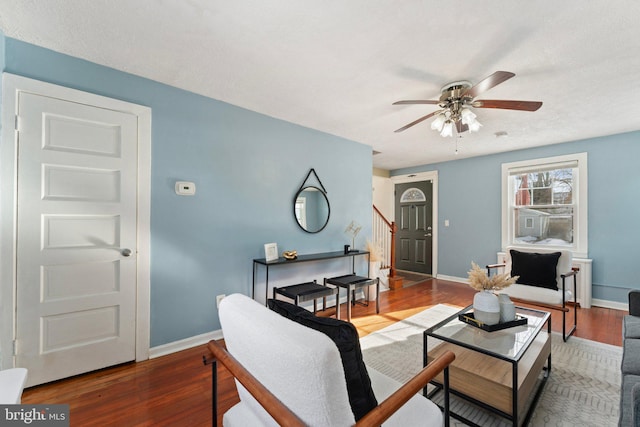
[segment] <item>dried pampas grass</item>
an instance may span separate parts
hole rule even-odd
[[[367,238],[365,247],[367,252],[369,252],[369,257],[370,255],[369,261],[372,262],[378,262],[382,261],[382,248]]]
[[[475,262],[472,262],[472,268],[468,273],[469,281],[469,285],[476,290],[480,291],[485,290],[497,290],[505,288],[516,282],[519,276],[510,277],[509,273],[499,274],[489,277],[484,269],[480,268]]]

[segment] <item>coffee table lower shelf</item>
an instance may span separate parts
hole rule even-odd
[[[540,333],[535,339],[517,364],[447,342],[443,342],[428,352],[427,358],[429,362],[447,350],[454,352],[456,357],[449,370],[449,381],[451,393],[511,420],[514,426],[520,425],[531,416],[548,376],[551,366],[551,334]],[[427,397],[431,397],[441,390],[443,378],[441,373],[432,382],[437,388]],[[472,425],[473,423],[451,412],[452,416]]]

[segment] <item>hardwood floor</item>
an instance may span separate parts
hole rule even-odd
[[[211,367],[202,365],[202,356],[208,354],[205,346],[197,347],[139,363],[130,363],[25,390],[22,402],[28,404],[70,404],[70,424],[77,427],[92,426],[211,426]],[[352,320],[362,336],[382,328],[438,303],[460,306],[470,305],[475,291],[463,284],[434,279],[399,290],[386,292],[380,296],[381,314],[375,315],[375,304],[354,306]],[[594,307],[578,310],[578,326],[575,336],[614,345],[621,346],[621,328],[624,311]],[[238,401],[233,380],[225,369],[218,368],[220,415]],[[561,313],[556,311],[552,313],[552,327],[554,331],[561,331]],[[329,309],[321,315],[334,315],[333,309]]]

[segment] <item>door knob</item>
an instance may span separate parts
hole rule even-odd
[[[122,250],[121,253],[124,257],[129,257],[132,253],[132,251],[130,249],[126,248]]]
[[[423,236],[427,237],[431,237],[433,235],[430,233],[428,233]]]

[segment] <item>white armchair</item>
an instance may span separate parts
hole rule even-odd
[[[13,368],[0,371],[0,404],[20,404],[22,394],[27,378],[27,369],[23,368]]]
[[[577,326],[576,276],[578,269],[572,267],[572,253],[567,250],[556,250],[536,248],[506,247],[504,263],[487,265],[488,275],[495,268],[504,268],[504,272],[520,276],[516,283],[499,291],[509,295],[512,300],[524,302],[543,307],[563,311],[563,340],[565,341],[574,333]],[[567,333],[566,316],[569,311],[568,303],[573,303],[573,323]],[[573,277],[573,286],[572,291],[566,281],[568,277]]]
[[[372,369],[367,368],[374,394],[380,403],[356,422],[349,399],[341,355],[334,341],[323,333],[293,321],[239,293],[227,297],[220,303],[219,312],[227,351],[215,341],[208,343],[215,362],[219,362],[229,369],[235,379],[241,401],[223,415],[223,426],[273,426],[280,425],[333,426],[393,426],[419,425],[439,427],[443,425],[443,414],[437,406],[419,393],[433,377],[445,369],[445,379],[448,366],[455,357],[451,351],[432,362],[404,386]],[[448,425],[448,408],[445,408],[446,420]],[[214,388],[214,414],[216,396]]]

